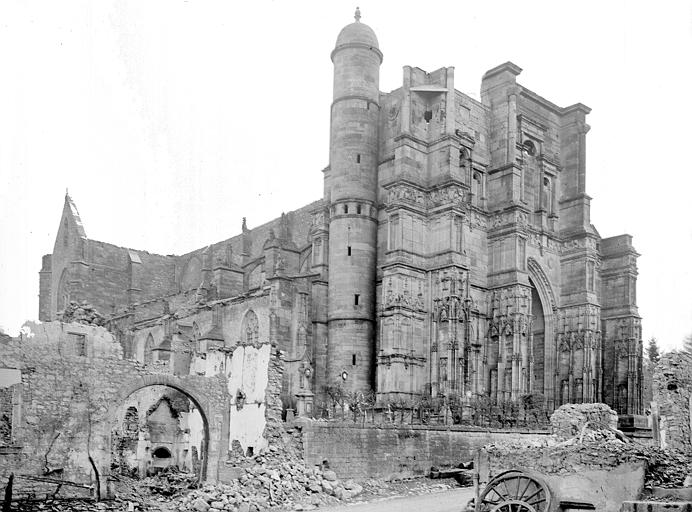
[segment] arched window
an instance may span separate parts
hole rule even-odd
[[[144,347],[143,360],[145,364],[149,364],[153,362],[152,351],[154,344],[153,335],[149,334],[146,339]]]
[[[249,344],[253,344],[258,342],[259,338],[259,327],[257,315],[250,309],[246,314],[243,321],[241,329],[241,339],[243,343]]]
[[[525,140],[523,144],[523,151],[529,155],[530,156],[535,156],[536,152],[536,147],[532,140]]]
[[[469,155],[468,151],[464,148],[462,146],[459,151],[459,167],[462,168],[466,167],[466,165],[469,159]]]

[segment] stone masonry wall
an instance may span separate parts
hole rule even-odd
[[[178,377],[170,374],[156,374],[157,367],[123,359],[121,347],[105,329],[79,324],[52,323],[31,326],[34,336],[15,339],[0,346],[0,367],[21,369],[21,398],[22,408],[20,428],[13,432],[14,442],[11,450],[0,451],[0,480],[4,481],[10,472],[43,476],[50,473],[68,480],[88,484],[96,482],[90,456],[99,473],[102,496],[106,491],[106,478],[110,469],[110,437],[118,406],[133,392],[149,385],[164,385],[181,390],[198,404],[208,423],[209,436],[207,478],[216,481],[220,462],[225,459],[228,444],[222,433],[227,416],[228,403],[224,376],[207,377],[192,375]],[[75,335],[85,335],[86,355],[79,355],[80,344],[75,342]]]
[[[686,451],[692,450],[690,422],[691,421],[690,400],[692,396],[692,354],[684,353],[665,353],[660,359],[654,370],[653,383],[653,399],[658,409],[660,420],[660,439],[662,448],[671,448]]]
[[[341,479],[392,478],[410,477],[427,473],[431,466],[455,466],[460,463],[473,460],[476,451],[487,444],[510,440],[520,445],[530,445],[548,436],[548,431],[520,431],[515,432],[465,429],[452,427],[396,426],[359,426],[343,423],[310,422],[303,424],[303,437],[304,457],[306,464],[320,464],[327,459],[330,467]]]

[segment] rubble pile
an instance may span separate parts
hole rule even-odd
[[[363,492],[363,486],[352,481],[341,482],[334,472],[328,469],[308,468],[300,462],[290,462],[277,455],[278,448],[272,446],[267,454],[256,457],[251,465],[241,468],[241,476],[230,484],[213,486],[206,486],[201,489],[195,490],[179,501],[177,511],[213,512],[217,510],[251,512],[281,506],[306,503],[313,506],[350,499]]]
[[[73,322],[83,324],[98,326],[103,326],[105,323],[105,318],[92,306],[85,301],[80,302],[70,301],[63,311],[58,313],[58,316],[61,321],[65,323],[69,323]]]
[[[193,473],[182,472],[172,466],[154,476],[145,478],[141,482],[141,486],[146,488],[150,494],[164,496],[175,496],[197,487],[199,478]]]
[[[567,404],[560,407],[551,415],[550,422],[553,435],[562,440],[572,439],[576,436],[589,435],[588,439],[595,440],[601,439],[605,441],[614,439],[618,420],[617,413],[604,403],[589,403],[587,404]]]
[[[530,446],[507,443],[496,443],[485,447],[490,465],[506,468],[510,466],[545,474],[564,474],[578,472],[581,468],[596,469],[608,469],[627,463],[645,463],[645,487],[682,487],[687,476],[692,474],[692,455],[684,452],[645,445],[630,441],[623,433],[616,429],[618,415],[605,404],[570,404],[559,407],[551,417],[552,435]]]

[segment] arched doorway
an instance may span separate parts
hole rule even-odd
[[[206,479],[208,460],[209,430],[207,415],[196,398],[190,393],[178,386],[166,384],[149,384],[132,388],[117,407],[111,427],[111,467],[114,472],[128,476],[142,478],[172,466],[183,472],[194,473],[197,480],[202,481]]]
[[[558,349],[556,342],[555,314],[558,307],[557,300],[548,276],[535,258],[531,257],[527,259],[527,267],[531,289],[532,314],[534,317],[532,327],[534,367],[533,375],[535,392],[540,392],[545,396],[547,410],[552,411],[559,404],[560,384],[555,375],[557,365]]]
[[[533,318],[531,332],[532,336],[533,370],[533,392],[543,394],[545,390],[545,320],[543,306],[539,295],[535,285],[532,280],[529,280],[531,285],[531,310]]]

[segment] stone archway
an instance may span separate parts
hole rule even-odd
[[[110,408],[109,413],[110,422],[113,426],[118,418],[118,411],[120,407],[130,396],[143,389],[153,386],[162,386],[173,389],[181,393],[193,403],[201,415],[203,426],[203,443],[199,455],[201,460],[200,475],[200,481],[216,481],[220,454],[221,425],[217,422],[211,423],[210,419],[220,417],[221,409],[225,409],[226,404],[212,404],[208,398],[202,398],[206,395],[199,392],[193,382],[188,382],[189,379],[181,378],[167,374],[153,374],[139,376],[126,386],[121,389]],[[112,447],[112,438],[108,444]],[[111,461],[114,455],[110,453]]]
[[[539,299],[543,315],[543,375],[544,379],[543,386],[543,393],[546,399],[548,410],[552,411],[555,407],[556,386],[555,375],[557,351],[556,342],[556,329],[555,320],[558,306],[553,288],[547,275],[539,263],[534,258],[528,257],[527,268],[530,281]]]

